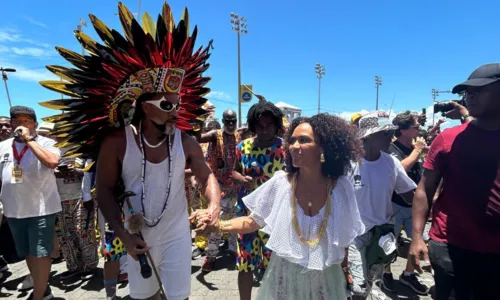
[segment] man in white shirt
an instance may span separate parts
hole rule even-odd
[[[363,116],[359,122],[359,137],[363,142],[365,155],[360,161],[356,163],[354,169],[349,177],[353,185],[362,221],[366,229],[365,233],[357,238],[354,243],[349,249],[349,260],[353,277],[354,285],[353,291],[354,299],[362,299],[370,294],[372,282],[382,275],[383,264],[367,266],[371,263],[367,260],[367,248],[373,243],[379,243],[374,238],[374,228],[387,224],[393,224],[392,195],[394,191],[407,201],[411,203],[416,185],[407,175],[399,160],[386,153],[388,149],[396,127],[389,122],[386,114],[375,112]]]
[[[54,147],[55,141],[41,136],[36,136],[37,121],[36,114],[32,108],[21,106],[15,106],[10,109],[12,129],[14,128],[14,137],[0,143],[0,165],[2,184],[0,199],[3,205],[4,214],[7,219],[15,241],[17,251],[20,256],[26,258],[27,264],[34,281],[34,289],[29,299],[40,300],[53,298],[48,282],[52,260],[50,256],[53,249],[55,218],[57,212],[61,211],[60,198],[57,189],[54,171],[59,162],[60,154],[59,150]]]

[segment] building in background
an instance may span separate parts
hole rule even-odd
[[[289,122],[296,118],[301,117],[301,112],[303,111],[299,108],[292,105],[288,104],[284,102],[279,102],[275,104],[278,108],[280,108],[285,115]]]

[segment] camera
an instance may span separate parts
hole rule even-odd
[[[466,105],[464,100],[451,100],[453,101],[439,102],[435,103],[434,106],[434,113],[438,113],[439,112],[444,113],[450,111],[454,109],[454,106],[450,103],[453,102],[454,102],[463,106],[467,106]]]

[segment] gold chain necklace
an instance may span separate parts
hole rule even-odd
[[[330,181],[327,185],[327,197],[325,207],[325,216],[321,223],[320,228],[318,235],[315,239],[308,240],[302,236],[297,216],[297,209],[298,201],[295,201],[296,183],[297,176],[296,174],[291,178],[292,192],[291,200],[292,212],[293,216],[292,221],[293,227],[301,242],[310,246],[316,246],[320,241],[326,232],[329,217],[331,213],[331,199],[332,185]]]

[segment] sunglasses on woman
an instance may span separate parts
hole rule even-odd
[[[171,112],[175,109],[177,111],[181,110],[180,109],[180,103],[178,103],[174,104],[168,101],[163,97],[161,99],[157,100],[149,100],[144,102],[152,104],[162,110],[166,112]]]

